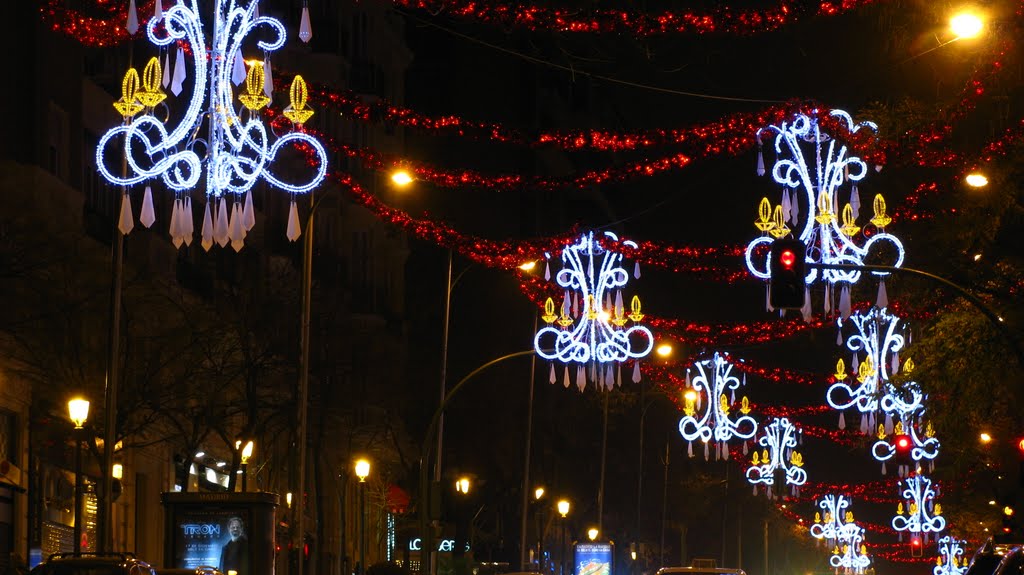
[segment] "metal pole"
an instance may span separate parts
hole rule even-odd
[[[565,575],[565,567],[566,547],[565,543],[566,525],[566,519],[563,515],[561,529],[560,571],[560,575]]]
[[[442,349],[440,376],[440,391],[439,402],[442,407],[445,400],[447,388],[446,383],[450,318],[450,309],[452,286],[453,252],[449,248],[447,267],[443,322]],[[437,557],[434,551],[434,530],[439,527],[439,521],[435,519],[431,523],[431,528],[425,533],[421,533],[424,543],[421,548],[421,561],[428,561],[429,575],[435,575],[437,571]],[[436,449],[434,465],[433,481],[438,484],[441,479],[441,472],[443,449],[444,412],[439,407],[440,413],[437,424]]]
[[[603,511],[607,447],[608,415],[609,391],[605,390],[604,395],[601,457],[598,502],[598,532],[603,534]]]
[[[82,519],[81,515],[83,486],[82,475],[82,463],[81,430],[74,430],[75,444],[75,476],[74,511],[73,516],[74,520],[73,533],[74,540],[73,545],[73,551],[77,554],[81,553],[82,527]]]
[[[365,557],[366,540],[365,533],[365,483],[360,483],[359,487],[360,501],[360,523],[359,527],[360,533],[359,540],[360,538],[360,548],[359,575],[361,575],[366,572]]]
[[[764,525],[763,534],[764,564],[763,571],[763,575],[769,575],[769,545],[768,547],[769,540],[768,521],[769,520],[765,519],[763,525]]]
[[[528,397],[525,432],[524,463],[524,471],[522,487],[522,506],[520,532],[520,571],[526,571],[527,557],[527,529],[529,509],[529,497],[532,427],[534,391],[536,368],[536,354],[531,361],[531,368],[529,380]],[[537,332],[537,315],[534,313],[532,334]]]
[[[667,440],[665,445],[664,468],[663,497],[662,515],[659,550],[659,568],[664,566],[665,530],[666,532],[667,514],[668,480],[669,462],[669,443]]]
[[[298,442],[297,489],[293,489],[293,523],[292,548],[297,551],[297,575],[304,575],[304,522],[306,446],[307,434],[306,424],[308,405],[311,305],[312,261],[314,226],[314,216],[318,203],[313,202],[313,191],[310,192],[311,207],[307,222],[304,243],[301,315],[299,393],[298,404]]]
[[[644,421],[647,409],[644,405],[644,386],[642,381],[640,384],[640,396],[641,416],[639,419],[638,470],[637,501],[637,519],[636,528],[634,536],[634,542],[637,546],[638,551],[642,521],[641,503],[643,476],[643,465],[644,459],[643,455],[644,437]]]

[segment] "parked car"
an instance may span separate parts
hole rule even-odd
[[[29,575],[157,575],[156,571],[147,563],[137,558],[131,553],[84,553],[61,553],[52,555],[31,570]]]
[[[996,543],[990,538],[975,554],[971,560],[968,568],[964,575],[1002,575],[1019,574],[1024,572],[1024,543]]]

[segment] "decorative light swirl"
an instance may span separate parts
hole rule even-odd
[[[751,466],[747,469],[746,474],[748,481],[752,484],[763,484],[771,487],[775,482],[775,474],[777,470],[782,470],[785,475],[786,484],[797,487],[806,483],[807,477],[806,471],[802,468],[803,462],[801,454],[793,450],[797,445],[797,439],[798,429],[786,418],[775,418],[764,429],[764,434],[757,442],[764,448],[763,457],[755,450]]]
[[[946,523],[945,519],[940,515],[940,511],[934,503],[935,493],[932,487],[932,482],[925,476],[918,474],[905,479],[902,494],[907,504],[906,510],[901,501],[896,515],[892,520],[892,527],[897,531],[907,531],[913,533],[939,532],[945,529]]]
[[[933,575],[961,575],[968,569],[968,561],[964,555],[963,545],[965,542],[948,535],[938,539],[938,556],[936,560],[936,565],[933,570]]]
[[[898,253],[891,265],[899,268],[904,258],[903,246],[896,237],[884,232],[884,227],[891,219],[885,213],[885,204],[880,195],[876,198],[874,223],[877,233],[857,235],[860,227],[854,225],[860,197],[853,189],[867,174],[869,166],[860,158],[849,154],[847,146],[839,143],[821,129],[815,110],[810,116],[798,112],[792,121],[766,128],[776,133],[775,143],[776,161],[772,170],[773,179],[784,188],[784,199],[773,211],[766,197],[761,203],[760,218],[756,224],[763,234],[748,244],[745,256],[748,269],[756,278],[770,279],[765,247],[777,239],[791,234],[786,222],[802,226],[797,236],[807,247],[807,262],[814,263],[862,265],[876,243],[890,243]],[[876,131],[877,125],[871,122],[855,123],[847,112],[832,109],[827,115],[833,120],[838,119],[852,138],[864,127]],[[861,276],[860,270],[821,270],[823,281],[856,283]],[[852,184],[848,202],[840,213],[838,202],[838,191],[847,181]],[[805,282],[810,285],[820,276],[817,269],[809,268]],[[814,157],[806,157],[802,142],[812,143]],[[759,144],[764,128],[756,133]],[[803,190],[804,200],[800,202],[798,190]],[[862,246],[853,240],[862,237]],[[887,272],[872,272],[885,276]],[[754,262],[755,254],[760,261]]]
[[[861,574],[872,563],[863,544],[865,529],[853,523],[846,523],[840,528],[839,539],[837,546],[839,553],[834,552],[828,561],[832,567],[838,569],[843,568],[847,574]]]
[[[940,447],[940,442],[933,434],[930,427],[926,427],[924,431],[919,430],[925,409],[922,408],[913,412],[900,414],[900,420],[897,428],[891,436],[891,440],[883,431],[879,431],[879,437],[872,447],[872,456],[879,461],[885,461],[891,458],[896,453],[895,437],[900,434],[908,436],[911,441],[910,457],[915,461],[933,460],[937,457]]]
[[[857,330],[846,341],[847,348],[855,352],[863,352],[865,357],[863,364],[851,366],[856,372],[855,380],[860,384],[855,388],[842,381],[838,381],[828,388],[826,399],[833,408],[840,410],[855,407],[862,413],[869,413],[879,410],[879,391],[882,383],[887,384],[889,379],[889,366],[893,354],[897,354],[904,346],[904,336],[898,331],[900,318],[884,309],[873,307],[866,312],[856,312],[848,318]],[[889,398],[889,405],[894,407],[895,398]]]
[[[851,503],[849,499],[843,495],[825,494],[817,505],[823,510],[815,515],[815,521],[810,528],[810,535],[817,539],[836,540],[839,536],[839,529],[844,523],[845,511]]]
[[[146,28],[150,41],[156,46],[187,45],[179,48],[192,59],[192,92],[180,122],[169,132],[150,107],[134,120],[126,115],[124,125],[109,130],[100,140],[96,152],[97,169],[109,182],[127,187],[159,176],[170,189],[180,192],[195,188],[205,163],[207,197],[222,198],[227,192],[242,197],[261,177],[273,186],[293,194],[305,193],[315,188],[326,176],[327,155],[322,145],[310,135],[300,131],[286,133],[271,144],[266,124],[255,110],[236,112],[231,80],[244,39],[259,26],[270,29],[256,44],[265,54],[279,49],[286,41],[286,29],[277,19],[256,15],[257,0],[253,0],[245,7],[232,0],[216,0],[209,57],[197,0],[179,0],[176,4],[163,12],[163,18],[151,18]],[[307,182],[297,184],[287,183],[268,169],[284,146],[309,149],[307,164],[315,167],[315,172]],[[123,152],[127,159],[128,175],[113,174],[106,161],[108,145],[113,138],[123,139]],[[209,116],[206,138],[199,138],[203,120]],[[257,94],[262,95],[262,86],[253,86]],[[260,61],[249,66],[263,66]]]
[[[574,362],[582,364],[592,361],[601,363],[618,362],[645,357],[653,348],[654,338],[649,329],[638,323],[643,318],[639,300],[635,295],[629,312],[623,306],[621,290],[628,282],[628,274],[621,266],[623,258],[621,254],[604,248],[594,238],[593,231],[582,235],[578,243],[567,246],[562,250],[561,257],[564,267],[556,275],[557,284],[566,290],[559,316],[545,314],[544,319],[549,325],[538,330],[534,342],[536,351],[542,358],[567,363]],[[574,291],[578,306],[572,306],[569,290]],[[615,234],[604,231],[604,236],[619,241]],[[632,345],[635,340],[643,341],[639,347]],[[630,327],[624,327],[628,321],[634,322]],[[613,291],[617,301],[611,302]],[[583,307],[575,314],[573,308]],[[554,343],[544,343],[553,337]],[[549,297],[549,307],[554,307]]]
[[[742,384],[739,378],[732,374],[733,365],[727,361],[725,355],[715,352],[712,359],[694,363],[698,373],[692,380],[691,384],[695,393],[706,397],[705,408],[702,415],[695,417],[697,410],[695,400],[687,399],[684,408],[684,416],[679,423],[679,430],[684,439],[691,441],[697,439],[706,442],[712,439],[724,443],[733,438],[750,439],[757,433],[757,422],[747,414],[750,410],[744,397],[744,406],[739,409],[741,415],[733,420],[729,415],[729,404],[725,393],[738,389]]]

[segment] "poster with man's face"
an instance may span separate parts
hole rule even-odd
[[[217,509],[208,511],[198,510],[181,514],[174,534],[176,554],[173,565],[177,568],[192,569],[202,566],[215,567],[227,575],[233,572],[237,575],[249,575],[250,554],[247,530],[249,519],[247,510],[231,510]]]

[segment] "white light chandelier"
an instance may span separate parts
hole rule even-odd
[[[892,427],[891,415],[912,412],[922,407],[924,398],[917,385],[912,383],[897,387],[890,382],[890,376],[900,371],[899,353],[905,345],[904,328],[899,317],[884,308],[873,307],[867,311],[855,313],[848,318],[855,330],[846,341],[846,347],[853,352],[851,366],[854,371],[852,375],[848,373],[846,364],[842,359],[838,360],[834,377],[835,383],[828,388],[826,399],[830,406],[840,411],[839,428],[845,430],[846,422],[843,410],[854,408],[861,414],[859,431],[866,435],[873,432],[879,411],[886,414],[886,430],[891,433]],[[908,359],[907,364],[912,370],[912,363]],[[844,324],[840,318],[839,325]]]
[[[698,374],[691,380],[687,371],[687,388],[684,392],[684,416],[678,424],[680,433],[688,442],[688,455],[693,457],[692,442],[697,439],[704,443],[705,460],[709,459],[709,442],[714,439],[716,459],[729,459],[728,441],[735,438],[746,440],[754,437],[757,431],[757,423],[749,414],[750,410],[748,397],[742,397],[737,415],[731,418],[730,411],[736,403],[735,391],[743,384],[732,372],[734,366],[726,360],[726,355],[715,352],[712,359],[694,363]],[[747,444],[744,440],[744,454],[747,454]]]
[[[962,575],[968,569],[968,560],[964,555],[964,551],[963,546],[965,542],[948,535],[938,539],[938,549],[939,553],[936,559],[936,565],[933,569],[933,575]]]
[[[793,496],[799,495],[799,487],[807,482],[807,473],[803,468],[804,462],[802,454],[795,451],[800,431],[785,417],[773,419],[764,429],[764,434],[757,442],[764,448],[760,453],[755,449],[752,456],[751,466],[747,468],[746,475],[749,482],[754,485],[754,493],[757,493],[759,484],[764,484],[768,498],[774,498],[773,489],[778,474],[778,481],[789,485]]]
[[[774,240],[793,235],[807,246],[807,263],[864,265],[864,259],[887,243],[894,251],[886,263],[899,268],[904,258],[903,246],[897,238],[885,232],[885,226],[891,222],[883,196],[877,194],[872,203],[873,214],[866,228],[857,224],[861,206],[858,184],[868,174],[868,166],[862,159],[851,154],[847,146],[822,129],[817,109],[808,115],[799,113],[790,121],[758,131],[758,175],[766,173],[760,144],[765,130],[774,132],[776,160],[772,170],[773,179],[783,187],[781,201],[773,207],[767,196],[761,200],[755,225],[763,234],[748,244],[746,251],[746,266],[754,276],[767,280],[770,276],[767,259],[768,248]],[[830,285],[843,283],[839,307],[850,310],[849,287],[861,278],[861,270],[817,269],[809,267],[805,280],[808,286],[820,278],[826,283],[825,312],[831,311]],[[831,122],[841,125],[851,136],[863,129],[876,130],[877,126],[870,122],[855,123],[845,111],[833,110],[827,115]],[[807,303],[803,314],[809,317],[811,306]]]
[[[860,574],[870,565],[871,561],[864,543],[865,530],[854,522],[853,513],[849,510],[850,500],[842,495],[825,494],[818,505],[823,512],[816,512],[814,522],[809,530],[813,538],[826,542],[833,549],[829,561],[831,566],[848,574]]]
[[[602,246],[591,231],[582,235],[578,242],[567,246],[561,251],[562,269],[555,275],[556,283],[564,289],[563,299],[557,311],[553,298],[548,298],[541,318],[547,325],[538,330],[534,340],[535,349],[540,357],[566,364],[563,381],[566,388],[570,385],[569,363],[576,363],[576,385],[582,392],[588,379],[597,384],[599,389],[608,389],[621,384],[621,376],[612,366],[629,360],[638,360],[648,355],[653,348],[654,338],[649,329],[640,323],[644,317],[639,297],[633,295],[628,311],[624,306],[623,288],[628,284],[629,275],[622,266],[623,255]],[[639,362],[635,361],[632,380],[640,382]],[[604,231],[604,238],[613,242],[619,240],[615,234]],[[556,383],[557,377],[553,363],[550,372],[550,383]],[[550,279],[550,269],[546,263],[544,279]],[[636,247],[636,243],[626,240],[623,245]],[[633,276],[639,277],[638,265]]]
[[[941,515],[941,505],[935,502],[936,493],[932,486],[932,482],[925,476],[918,474],[905,479],[902,483],[903,488],[902,495],[905,501],[899,503],[896,516],[892,518],[892,527],[899,532],[901,542],[903,532],[909,532],[914,535],[923,535],[923,544],[928,542],[929,533],[938,533],[945,529],[946,521]]]
[[[128,187],[158,179],[176,194],[169,229],[175,245],[190,244],[194,232],[190,192],[204,179],[207,199],[201,232],[203,248],[209,249],[214,242],[240,250],[255,221],[251,195],[253,186],[261,180],[292,195],[287,236],[294,241],[300,234],[295,196],[313,190],[326,177],[327,153],[316,139],[302,131],[302,124],[311,116],[304,79],[296,75],[290,90],[290,104],[281,113],[289,123],[265,121],[260,112],[271,102],[273,90],[269,54],[285,44],[285,28],[277,19],[258,15],[258,0],[215,0],[209,45],[196,0],[180,0],[165,12],[160,1],[146,29],[149,40],[166,51],[163,65],[156,56],[149,61],[140,78],[135,68],[128,71],[122,85],[122,98],[114,104],[124,122],[102,136],[96,150],[97,170],[111,183],[125,187],[118,227],[126,235],[134,226]],[[301,152],[303,171],[313,172],[299,183],[292,183],[273,169],[286,147]],[[254,42],[264,58],[245,61],[243,55],[245,39],[259,28],[265,38]],[[148,228],[155,220],[151,187],[146,186],[140,220]],[[190,93],[181,110],[167,106],[165,88],[178,95],[185,89],[188,78]],[[300,37],[309,40],[308,13],[304,8]],[[244,85],[236,105],[232,83]],[[123,157],[124,169],[112,170],[107,162],[121,163]],[[174,69],[171,74],[170,55],[176,46]]]

